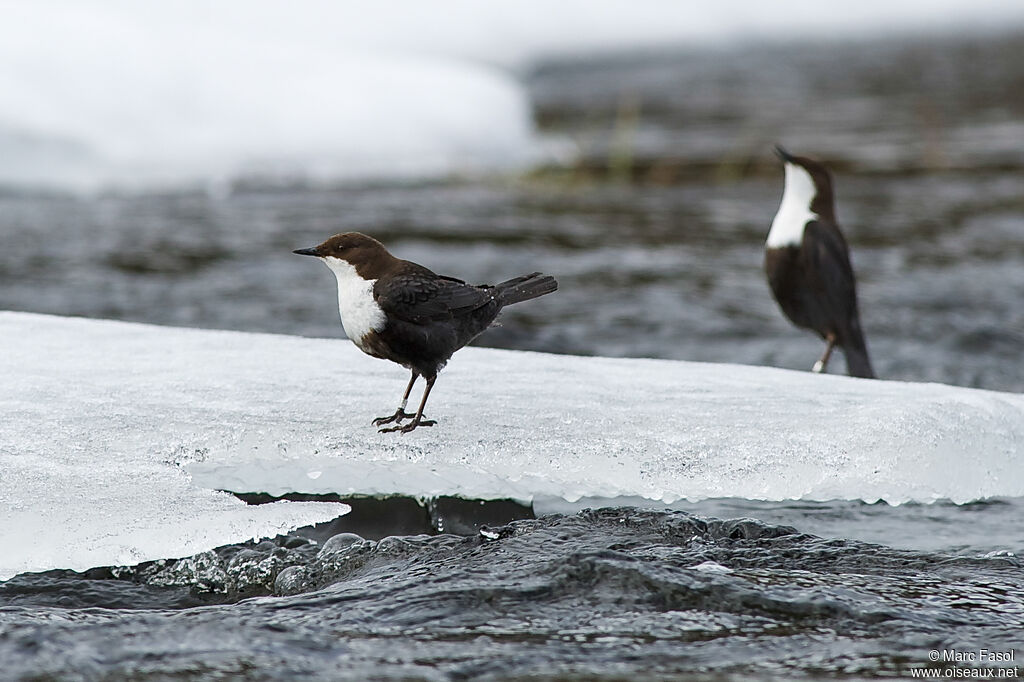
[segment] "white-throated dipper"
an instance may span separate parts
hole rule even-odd
[[[424,408],[438,373],[456,351],[469,343],[491,325],[503,307],[545,295],[558,289],[554,277],[534,273],[493,285],[469,285],[459,279],[438,275],[421,265],[394,257],[379,241],[360,233],[336,234],[316,247],[296,250],[295,254],[319,257],[337,277],[339,310],[343,327],[347,335],[359,349],[371,356],[395,362],[411,370],[411,377],[398,409],[393,415],[372,420],[378,426],[394,422],[397,426],[379,429],[383,432],[399,431],[406,433],[420,426],[432,426],[436,421],[423,419]],[[426,387],[416,415],[406,413],[405,408],[413,386],[420,375],[426,380]],[[406,418],[413,420],[404,425],[399,424]]]
[[[772,293],[784,313],[795,325],[818,333],[827,342],[824,354],[813,366],[813,372],[824,372],[834,346],[838,345],[844,350],[849,376],[875,378],[860,323],[855,280],[847,243],[835,219],[833,188],[829,171],[821,164],[810,159],[791,155],[779,145],[774,150],[785,165],[785,183],[783,196],[766,241],[765,268]]]

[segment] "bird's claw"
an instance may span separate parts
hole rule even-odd
[[[436,420],[432,420],[420,419],[421,420],[416,420],[404,425],[397,425],[393,427],[379,429],[379,433],[386,433],[395,432],[408,433],[420,426],[432,426],[436,424]]]
[[[400,422],[404,419],[410,419],[416,416],[413,414],[407,413],[402,409],[398,409],[394,414],[388,417],[383,417],[377,418],[372,421],[372,424],[376,426],[381,426],[385,424],[396,422]]]

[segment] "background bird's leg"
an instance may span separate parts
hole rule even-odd
[[[415,415],[405,412],[409,396],[414,385],[419,375],[414,370],[403,396],[401,404],[395,413],[389,417],[382,417],[374,419],[372,424],[378,426],[394,422],[400,422],[402,419],[411,418]]]
[[[812,371],[816,373],[821,373],[825,371],[831,354],[836,342],[836,337],[834,333],[829,333],[826,339],[827,342],[825,350],[822,357],[812,366]]]
[[[426,379],[426,387],[418,410],[412,421],[404,426],[398,425],[390,428],[380,429],[381,432],[391,432],[400,431],[403,433],[407,433],[413,430],[419,426],[431,426],[436,424],[436,421],[423,419],[423,414],[424,408],[432,388],[436,379],[436,375]]]

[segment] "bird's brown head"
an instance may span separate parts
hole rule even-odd
[[[315,247],[295,250],[295,254],[319,257],[330,265],[333,259],[344,261],[353,266],[363,279],[376,279],[383,272],[390,268],[395,259],[380,242],[366,235],[354,232],[336,234]]]

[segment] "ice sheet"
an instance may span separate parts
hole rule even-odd
[[[175,355],[174,345],[152,347],[154,364],[135,364],[129,328],[125,345],[116,341],[118,325],[102,325],[96,334],[88,322],[3,313],[0,330],[0,581],[20,572],[64,568],[79,570],[102,565],[128,565],[148,560],[187,556],[224,544],[273,535],[298,527],[331,519],[349,511],[345,504],[286,502],[249,507],[229,494],[201,487],[174,463],[180,436],[197,437],[206,426],[176,414],[178,401],[188,401],[186,385],[170,380],[177,362],[160,371],[160,356]]]
[[[364,355],[346,340],[206,331],[17,313],[0,313],[0,407],[1,545],[22,547],[25,555],[0,557],[0,574],[56,566],[81,567],[188,554],[213,545],[327,518],[338,512],[329,506],[293,505],[247,508],[211,491],[443,495],[529,500],[627,497],[665,502],[713,497],[764,499],[883,499],[893,503],[1024,495],[1024,396],[937,385],[860,380],[765,368],[656,360],[589,358],[472,348],[460,351],[439,378],[426,413],[441,423],[406,435],[376,433],[369,420],[393,412],[407,379],[404,369]]]

